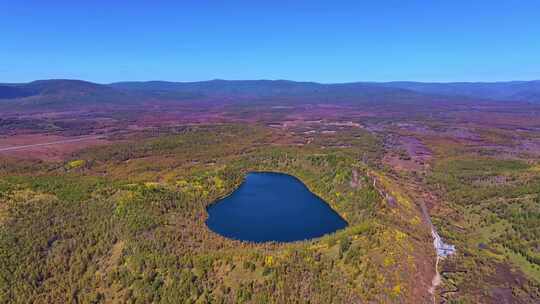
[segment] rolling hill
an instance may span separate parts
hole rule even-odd
[[[480,98],[505,101],[511,101],[540,102],[540,80],[533,81],[520,81],[498,82],[465,82],[443,83],[404,82],[370,83],[389,88],[398,88],[410,90],[421,93],[432,94],[437,94],[449,96],[462,96],[474,98]]]
[[[215,103],[233,103],[276,104],[292,103],[297,104],[343,104],[390,105],[415,105],[466,104],[497,101],[512,102],[525,102],[536,103],[540,102],[540,81],[529,81],[486,83],[432,83],[410,82],[389,82],[385,83],[365,82],[334,84],[324,84],[312,82],[299,82],[284,80],[215,80],[196,82],[173,82],[159,81],[137,82],[120,82],[108,84],[100,84],[78,80],[55,79],[51,80],[39,80],[27,83],[15,84],[0,84],[0,106],[9,107],[13,110],[42,109],[67,109],[79,107],[122,106],[134,106],[152,103],[166,103],[211,101]]]
[[[395,82],[361,82],[330,84],[325,84],[313,82],[299,82],[284,80],[239,80],[235,81],[219,80],[197,82],[173,82],[159,81],[137,82],[120,82],[109,84],[113,87],[129,91],[183,93],[197,93],[203,95],[224,95],[260,97],[305,97],[314,96],[363,100],[367,97],[383,101],[385,97],[392,97],[426,99],[439,99],[443,96],[452,97],[470,98],[484,100],[540,102],[540,80],[530,81],[484,82],[431,83],[399,81]]]

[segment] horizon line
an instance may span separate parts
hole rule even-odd
[[[429,81],[407,80],[376,81],[364,80],[341,82],[324,82],[305,80],[296,80],[277,78],[273,79],[269,78],[251,79],[232,79],[216,78],[203,80],[189,81],[161,80],[153,79],[155,80],[124,80],[109,82],[101,82],[83,79],[81,78],[44,78],[42,79],[36,79],[24,82],[0,82],[0,85],[20,85],[40,81],[80,81],[102,85],[109,85],[119,83],[145,83],[154,82],[177,83],[197,83],[217,81],[233,82],[250,81],[260,81],[277,82],[281,81],[285,82],[306,83],[328,85],[349,84],[370,83],[374,84],[395,83],[405,82],[412,83],[439,84],[448,84],[467,83],[471,84],[492,83],[532,82],[539,82],[540,79],[534,79],[524,80],[520,79],[508,80],[486,81],[479,80],[471,81]]]

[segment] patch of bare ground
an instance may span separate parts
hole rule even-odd
[[[472,141],[478,141],[481,139],[480,136],[469,127],[465,126],[455,126],[451,125],[443,127],[437,127],[437,128],[429,126],[423,123],[397,123],[396,126],[402,131],[419,136],[432,136],[452,138],[454,139]]]
[[[474,278],[482,281],[482,287],[469,281],[464,281],[457,285],[452,283],[454,275],[462,275],[467,276],[468,272],[475,273],[475,269],[466,268],[461,263],[460,259],[444,261],[442,268],[441,275],[447,283],[441,287],[439,293],[442,303],[447,303],[459,299],[461,294],[467,294],[469,299],[474,299],[475,303],[502,304],[536,304],[538,300],[532,294],[528,294],[525,287],[526,283],[526,279],[522,273],[513,269],[507,264],[493,264],[490,274]]]
[[[23,159],[38,159],[48,161],[59,161],[77,151],[91,146],[102,145],[109,143],[108,141],[98,136],[93,136],[71,137],[52,134],[22,134],[20,135],[10,135],[0,137],[0,154]]]
[[[387,140],[386,143],[387,152],[382,161],[387,164],[395,170],[397,171],[418,172],[424,172],[429,169],[429,164],[432,158],[432,152],[417,138],[410,136],[406,136],[390,135]]]
[[[7,204],[0,202],[0,227],[5,223],[8,216]]]
[[[416,265],[416,271],[412,273],[410,278],[411,282],[416,282],[413,286],[412,297],[418,303],[432,303],[432,297],[431,293],[430,288],[432,284],[432,279],[435,274],[434,268],[435,254],[431,255],[429,254],[431,247],[427,245],[422,251],[413,253],[414,258],[418,261]],[[423,240],[428,243],[431,241],[429,239]]]
[[[526,280],[523,274],[513,270],[506,264],[498,264],[493,275],[489,279],[495,287],[492,288],[490,292],[490,297],[491,303],[511,304],[512,303],[535,303],[537,299],[536,300],[520,292],[520,288],[524,285]]]
[[[522,140],[518,146],[514,148],[516,153],[523,153],[528,154],[534,157],[539,157],[540,155],[540,138],[536,138],[532,139],[528,139]]]
[[[362,182],[359,178],[358,170],[354,168],[352,170],[352,175],[350,183],[351,188],[355,189],[360,188],[362,188]]]
[[[124,241],[120,240],[114,244],[109,252],[108,256],[99,263],[98,267],[99,267],[95,274],[97,279],[98,285],[96,289],[98,293],[103,295],[106,300],[110,303],[123,303],[124,296],[127,291],[109,283],[108,276],[115,271],[121,260],[123,253],[123,251],[126,245]]]

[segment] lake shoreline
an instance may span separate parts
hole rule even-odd
[[[247,171],[239,185],[232,191],[223,196],[216,199],[206,206],[207,216],[205,223],[209,230],[224,237],[232,240],[259,244],[264,243],[287,243],[302,242],[320,238],[324,236],[346,228],[349,224],[332,206],[321,197],[313,192],[302,180],[295,176],[285,172],[262,170]],[[256,202],[257,206],[253,206],[253,193],[246,186],[254,187],[263,194],[259,199],[265,202]],[[271,189],[262,188],[260,183],[267,184],[273,183],[282,192],[276,192]],[[294,204],[290,204],[288,199],[281,198],[288,190],[292,193]],[[230,210],[223,211],[234,207],[232,205],[220,207],[219,203],[227,203],[228,200],[241,207],[235,206],[234,213]],[[228,212],[224,222],[215,217],[218,212]],[[249,198],[242,198],[242,192],[249,192]],[[258,178],[247,185],[250,176]],[[259,215],[258,211],[267,213]],[[242,200],[237,202],[231,200]],[[219,206],[219,210],[214,209]],[[276,206],[280,210],[275,210]]]

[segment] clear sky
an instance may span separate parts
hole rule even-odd
[[[154,80],[191,81],[219,78],[228,79],[284,79],[329,82],[408,80],[429,81],[483,81],[540,79],[540,0],[474,0],[316,1],[210,1],[198,0],[194,1],[50,0],[0,0],[0,82],[19,82],[51,78],[76,78],[104,83],[123,80]]]

